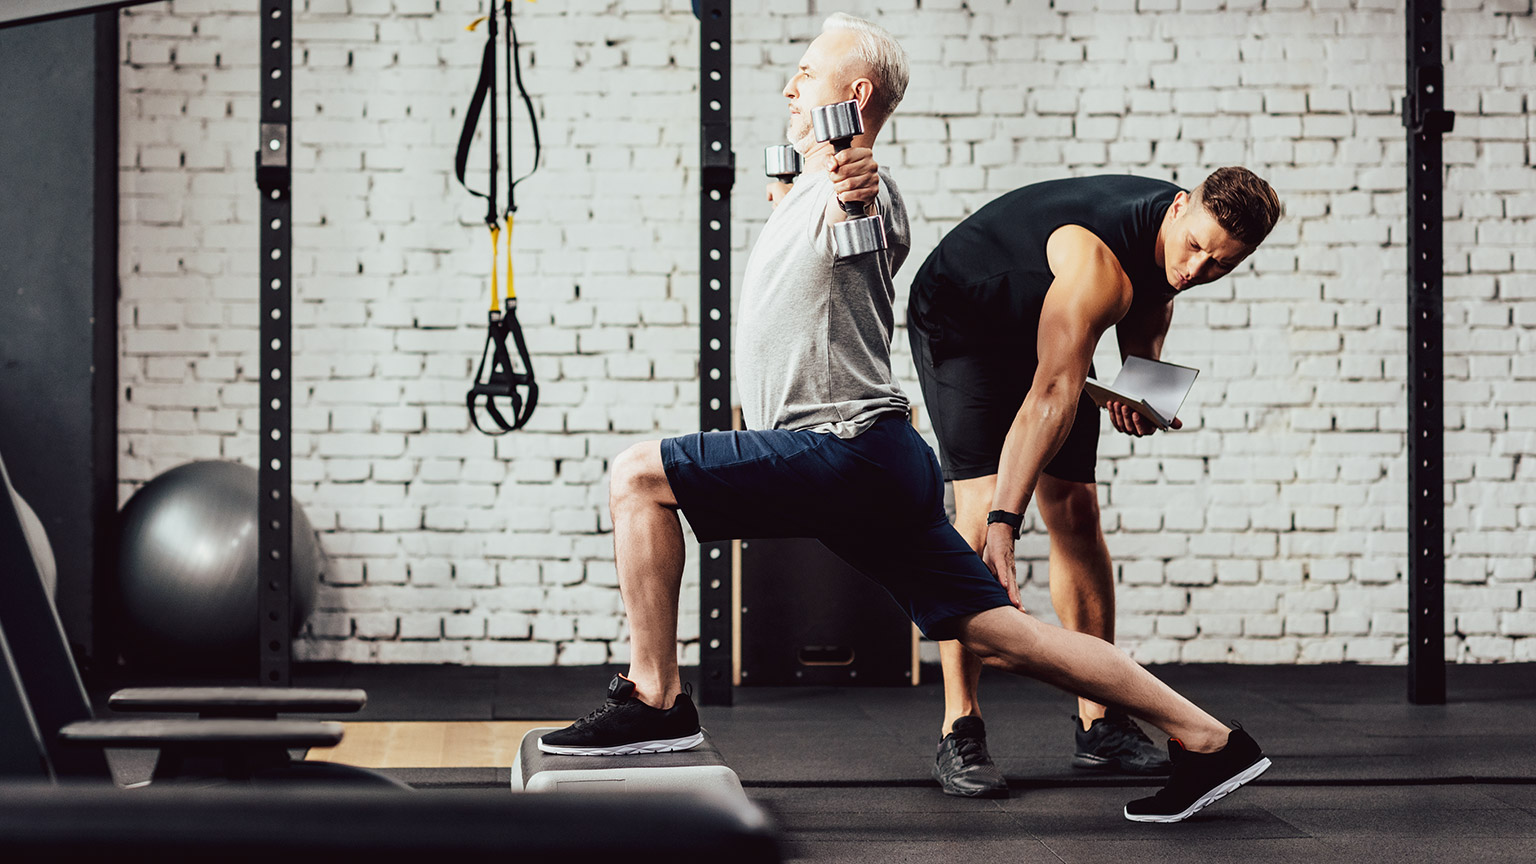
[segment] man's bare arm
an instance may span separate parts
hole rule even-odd
[[[1056,229],[1047,244],[1047,256],[1054,278],[1043,305],[1037,340],[1039,361],[1033,383],[1005,438],[992,508],[1021,515],[1032,496],[1041,471],[1060,448],[1070,431],[1095,347],[1103,333],[1125,315],[1132,298],[1131,284],[1113,255],[1098,237],[1078,225]],[[1013,604],[1018,606],[1013,529],[1004,523],[989,524],[982,553],[983,561],[998,579]]]
[[[1071,428],[1094,350],[1103,333],[1124,316],[1131,303],[1131,285],[1112,252],[1093,234],[1080,226],[1066,226],[1053,233],[1047,244],[1047,257],[1055,277],[1043,305],[1037,342],[1039,359],[1032,385],[1005,438],[993,508],[1021,514],[1031,497],[1040,472],[1060,448]]]
[[[1170,299],[1139,302],[1134,301],[1125,316],[1116,326],[1116,334],[1122,360],[1132,356],[1155,360],[1160,359],[1162,348],[1171,323],[1174,300]]]

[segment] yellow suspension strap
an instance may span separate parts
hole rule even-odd
[[[499,267],[498,231],[492,228],[493,262],[491,276],[491,309],[488,314],[488,334],[474,381],[466,399],[473,425],[485,434],[500,435],[523,427],[531,417],[538,400],[538,387],[522,330],[516,316],[517,304],[513,282],[511,239],[511,214],[508,218],[507,279],[507,296],[501,309],[496,308],[498,299],[497,274]],[[482,424],[478,410],[481,406],[494,425],[491,429]],[[511,336],[520,364],[515,364],[506,344]],[[498,399],[505,400],[500,407]]]
[[[516,185],[537,169],[541,151],[533,105],[521,81],[517,42],[513,24],[511,0],[490,0],[490,14],[469,26],[472,31],[482,20],[490,23],[479,81],[469,107],[456,158],[456,173],[463,184],[468,154],[482,106],[490,103],[490,152],[489,189],[486,194],[464,187],[489,203],[486,221],[491,237],[492,253],[487,337],[476,375],[465,399],[473,425],[485,434],[498,435],[524,427],[531,418],[538,399],[538,388],[524,336],[516,315],[517,300],[513,282],[512,233]],[[506,21],[505,62],[508,85],[506,89],[508,168],[507,207],[504,218],[497,208],[496,190],[499,171],[496,98],[497,84],[495,52],[497,29],[495,3],[502,2]],[[525,176],[514,181],[511,163],[513,101],[512,94],[514,83],[527,108],[535,147],[534,166]],[[500,303],[498,284],[501,224],[505,218],[507,241],[507,297]],[[515,363],[506,343],[511,336],[517,355]],[[492,423],[490,429],[480,420],[481,407]]]

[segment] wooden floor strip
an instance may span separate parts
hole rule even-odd
[[[564,727],[568,720],[545,721],[384,722],[347,722],[343,741],[336,747],[311,749],[305,757],[308,761],[335,762],[369,768],[436,768],[511,767],[524,734],[536,727]]]

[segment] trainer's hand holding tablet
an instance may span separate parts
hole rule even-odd
[[[1182,422],[1176,417],[1198,374],[1198,369],[1132,356],[1127,358],[1113,383],[1108,385],[1091,378],[1085,381],[1085,390],[1098,405],[1106,409],[1115,428],[1123,433],[1141,437],[1157,431],[1182,428]]]

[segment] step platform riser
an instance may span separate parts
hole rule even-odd
[[[651,754],[615,756],[575,756],[543,753],[538,746],[538,739],[558,727],[531,729],[523,739],[513,766],[511,782],[514,791],[541,792],[623,792],[628,794],[684,791],[720,795],[729,798],[746,798],[738,777],[728,766],[706,730],[703,734],[703,741],[691,750]]]

